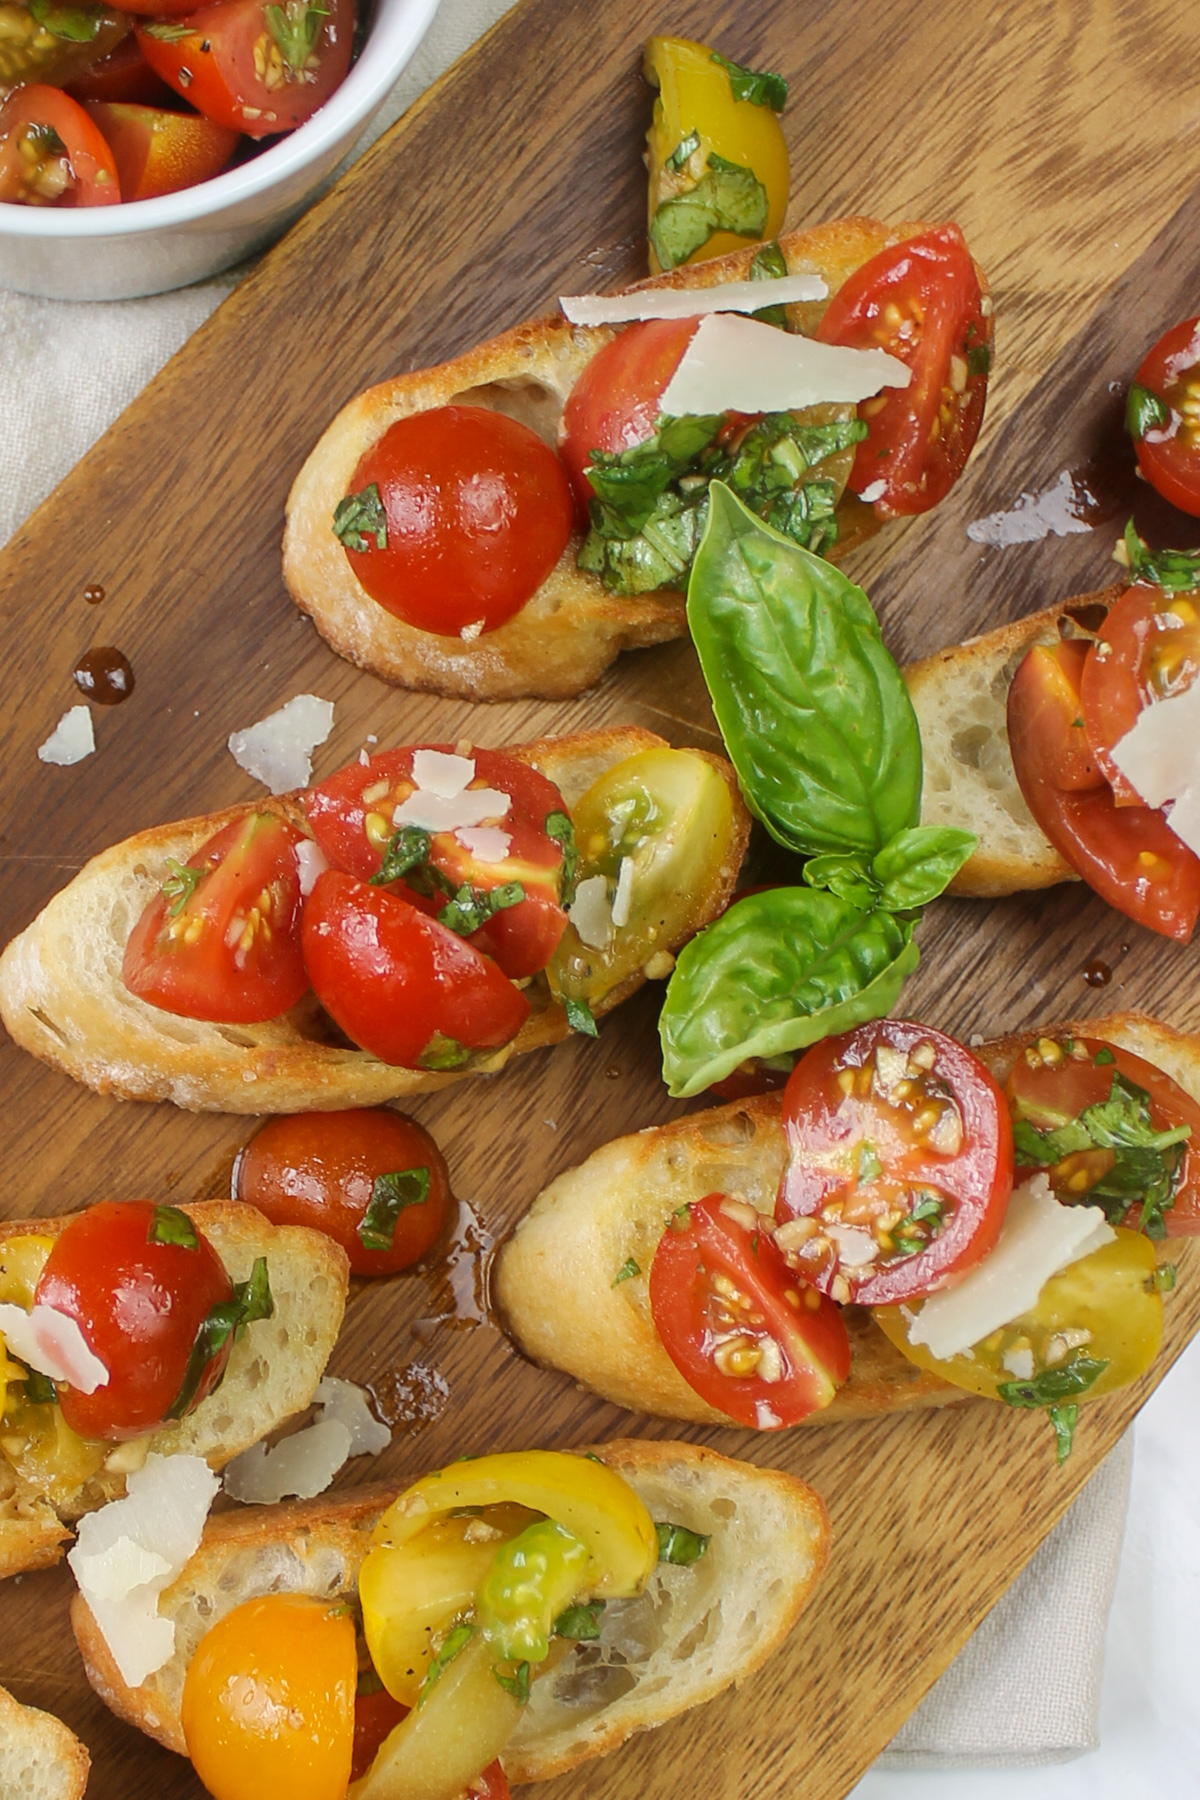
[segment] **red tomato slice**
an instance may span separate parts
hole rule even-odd
[[[701,320],[696,317],[678,320],[657,320],[634,323],[619,331],[589,362],[572,389],[562,414],[559,449],[575,494],[581,517],[586,519],[593,490],[587,473],[593,449],[613,454],[643,443],[654,435],[660,410],[659,402]]]
[[[304,835],[273,813],[251,813],[228,824],[170,876],[162,892],[149,903],[130,935],[123,960],[123,980],[129,991],[167,1011],[187,1017],[230,1023],[254,1023],[277,1017],[296,1003],[309,988],[300,947],[301,894],[295,849]]]
[[[436,915],[463,886],[483,895],[517,882],[526,898],[495,913],[479,930],[465,934],[474,946],[495,959],[506,975],[518,981],[546,967],[566,927],[566,914],[559,903],[562,881],[562,843],[547,833],[546,824],[555,814],[570,817],[558,788],[528,764],[497,751],[472,751],[476,774],[469,788],[487,788],[510,795],[511,807],[496,821],[509,839],[507,854],[498,862],[481,861],[452,831],[432,833],[429,862],[414,869],[406,885],[395,890],[423,911]],[[450,752],[445,744],[418,746],[379,753],[365,764],[355,762],[304,794],[304,802],[316,839],[331,863],[368,882],[381,870],[384,848],[396,832],[392,813],[413,793],[412,760],[417,748]],[[431,868],[442,881],[429,879]]]
[[[66,91],[79,102],[99,101],[109,103],[129,102],[153,106],[172,105],[176,98],[173,92],[148,65],[134,36],[130,35],[122,40],[113,50],[67,84]]]
[[[1009,692],[1007,716],[1009,742],[1018,783],[1036,822],[1065,860],[1110,905],[1150,929],[1183,942],[1190,938],[1200,911],[1200,861],[1169,828],[1161,812],[1139,805],[1118,806],[1090,754],[1083,723],[1081,688],[1090,645],[1072,639],[1053,646],[1035,646],[1019,666]]]
[[[1134,443],[1139,466],[1148,481],[1166,500],[1192,516],[1200,516],[1200,318],[1192,318],[1167,331],[1151,349],[1137,372],[1136,383],[1154,393],[1170,413],[1166,424],[1146,430]]]
[[[239,134],[200,116],[131,103],[92,102],[88,110],[111,149],[118,173],[122,198],[125,202],[148,199],[195,185],[220,173],[228,164],[239,142]]]
[[[352,1040],[385,1062],[403,1067],[440,1069],[458,1067],[472,1050],[498,1049],[514,1037],[531,1011],[528,1001],[491,959],[396,895],[337,871],[322,872],[304,908],[303,956],[320,1002]]]
[[[1185,1125],[1192,1131],[1174,1178],[1172,1204],[1163,1211],[1168,1237],[1200,1235],[1200,1105],[1163,1071],[1129,1051],[1094,1038],[1039,1037],[1017,1056],[1005,1090],[1014,1119],[1026,1121],[1038,1131],[1057,1131],[1075,1121],[1086,1108],[1109,1101],[1118,1073],[1149,1096],[1150,1123],[1155,1132],[1170,1133]],[[1084,1149],[1067,1154],[1055,1165],[1032,1163],[1018,1145],[1018,1158],[1028,1166],[1046,1167],[1050,1184],[1061,1201],[1089,1203],[1118,1160],[1112,1148]],[[1137,1229],[1142,1207],[1133,1203],[1123,1217],[1116,1217],[1107,1205],[1110,1221]]]
[[[1084,661],[1080,690],[1087,738],[1096,763],[1112,789],[1117,807],[1144,804],[1113,761],[1111,749],[1134,725],[1143,706],[1185,691],[1200,672],[1200,611],[1192,597],[1167,594],[1157,587],[1137,582],[1114,604],[1097,638],[1097,647]]]
[[[145,1435],[161,1427],[179,1396],[198,1331],[213,1306],[233,1300],[233,1285],[216,1251],[198,1230],[194,1247],[155,1240],[156,1204],[152,1201],[102,1202],[75,1216],[57,1239],[38,1281],[34,1303],[51,1306],[76,1320],[91,1351],[108,1367],[109,1381],[89,1395],[60,1383],[57,1397],[68,1425],[83,1437],[123,1440]],[[192,1407],[213,1391],[223,1376],[233,1345],[232,1333],[203,1373]]]
[[[879,1306],[930,1294],[981,1261],[1000,1233],[1013,1184],[1013,1141],[1005,1099],[989,1071],[956,1041],[921,1024],[893,1019],[874,1021],[845,1036],[827,1039],[806,1052],[787,1085],[782,1114],[790,1153],[775,1209],[778,1222],[809,1220],[812,1228],[780,1235],[802,1277],[839,1301]]]
[[[354,1740],[351,1781],[358,1781],[367,1773],[385,1739],[407,1715],[410,1709],[396,1699],[381,1685],[376,1691],[356,1694],[354,1717]]]
[[[446,1162],[432,1137],[414,1120],[389,1109],[285,1115],[269,1120],[240,1152],[235,1165],[235,1197],[254,1206],[276,1225],[304,1225],[324,1232],[346,1249],[353,1274],[369,1277],[391,1274],[419,1261],[443,1234],[453,1201]],[[372,1248],[361,1233],[379,1179],[423,1169],[428,1175],[425,1199],[416,1200],[400,1188],[400,1208],[391,1219],[391,1246]]]
[[[849,277],[830,303],[815,334],[820,341],[862,349],[882,348],[914,371],[908,388],[888,388],[858,407],[870,434],[859,446],[848,485],[859,495],[884,482],[884,492],[873,502],[880,517],[921,513],[940,503],[962,471],[982,424],[991,354],[991,321],[985,314],[977,273],[959,227],[950,224],[880,252]]]
[[[286,0],[279,6],[268,0],[222,0],[176,18],[157,20],[137,28],[137,41],[148,63],[167,84],[214,123],[257,139],[295,128],[312,116],[344,79],[351,61],[355,0]]]
[[[656,1248],[648,1289],[654,1321],[671,1360],[697,1394],[740,1424],[767,1430],[792,1425],[829,1404],[849,1374],[851,1354],[847,1333],[838,1309],[812,1288],[803,1291],[771,1237],[769,1225],[751,1229],[735,1214],[744,1204],[713,1193],[673,1218]]]
[[[99,130],[80,105],[60,89],[39,83],[16,88],[0,108],[0,202],[67,208],[114,204],[122,198],[112,153]]]

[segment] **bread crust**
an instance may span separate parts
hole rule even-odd
[[[83,1800],[90,1769],[90,1755],[81,1741],[56,1716],[22,1703],[0,1686],[0,1793],[12,1800]]]
[[[781,1093],[775,1091],[706,1111],[608,1143],[544,1188],[501,1250],[494,1273],[494,1293],[509,1330],[532,1360],[571,1375],[579,1384],[632,1411],[704,1423],[729,1424],[728,1417],[702,1400],[673,1365],[654,1326],[647,1280],[655,1248],[675,1208],[718,1191],[748,1201],[770,1218],[786,1160]],[[883,1335],[864,1308],[845,1309],[852,1350],[851,1374],[832,1404],[801,1422],[807,1427],[907,1410],[968,1402],[972,1397],[911,1363]],[[1026,1032],[976,1047],[973,1052],[1004,1082],[1020,1049],[1047,1031],[1067,1031],[1124,1046],[1163,1070],[1200,1101],[1200,1040],[1135,1012]],[[614,1286],[614,1278],[632,1256],[640,1272]]]
[[[737,1659],[716,1671],[700,1669],[701,1653],[672,1668],[670,1684],[646,1701],[627,1695],[572,1732],[564,1732],[544,1684],[535,1682],[533,1704],[502,1758],[510,1780],[521,1784],[563,1773],[752,1675],[786,1638],[812,1594],[827,1562],[830,1538],[827,1512],[818,1494],[794,1476],[741,1463],[699,1445],[619,1440],[584,1448],[616,1470],[641,1493],[653,1515],[715,1533],[704,1562],[728,1605],[738,1575],[753,1584],[756,1570],[739,1568],[747,1547],[730,1533],[731,1552],[722,1566],[719,1538],[726,1515],[708,1511],[712,1497],[745,1502],[758,1517],[746,1540],[784,1585],[780,1598],[759,1610],[756,1631],[745,1634]],[[209,1520],[201,1546],[178,1579],[160,1598],[160,1612],[176,1623],[177,1649],[172,1661],[135,1691],[124,1684],[86,1601],[77,1593],[71,1605],[72,1624],[91,1685],[115,1714],[175,1752],[187,1754],[179,1713],[186,1667],[201,1637],[225,1612],[258,1593],[283,1589],[356,1599],[358,1575],[374,1526],[396,1491],[376,1487],[329,1499],[222,1514]]]
[[[554,314],[523,323],[449,362],[382,382],[354,398],[333,420],[299,471],[288,497],[282,573],[291,596],[337,653],[399,686],[478,700],[572,696],[591,686],[621,651],[687,635],[684,594],[669,589],[627,598],[609,594],[598,579],[575,566],[583,534],[573,532],[555,569],[524,607],[504,625],[469,642],[410,627],[369,598],[330,526],[336,505],[352,488],[354,472],[362,457],[397,420],[450,402],[486,406],[518,417],[554,447],[563,405],[586,365],[615,334],[611,327],[581,328]],[[856,269],[883,249],[931,228],[915,220],[894,226],[857,216],[784,235],[779,240],[790,273],[819,273],[833,295]],[[747,277],[757,244],[638,284],[642,288],[702,288]],[[811,333],[829,300],[788,309],[791,323]]]
[[[273,811],[306,829],[295,793],[144,831],[95,856],[0,955],[0,1017],[18,1045],[97,1092],[138,1100],[169,1100],[186,1109],[261,1114],[379,1105],[501,1069],[513,1057],[559,1042],[570,1034],[565,1014],[542,980],[527,990],[534,1010],[512,1043],[461,1070],[437,1073],[394,1067],[341,1039],[311,992],[286,1015],[259,1025],[233,1026],[176,1018],[129,993],[120,977],[124,948],[133,925],[168,873],[167,861],[185,862],[217,831],[251,811]],[[641,751],[666,746],[666,740],[640,728],[624,727],[532,741],[506,749],[550,778],[570,807],[605,770]],[[707,751],[693,750],[725,779],[734,809],[730,850],[708,893],[699,896],[689,929],[665,948],[673,951],[724,909],[732,895],[749,838],[750,822],[731,766]],[[647,978],[639,971],[607,995],[594,1009],[600,1017],[637,990]]]
[[[349,1263],[344,1251],[323,1233],[299,1226],[276,1226],[248,1204],[216,1200],[182,1206],[215,1249],[234,1282],[247,1279],[257,1256],[266,1255],[275,1303],[274,1317],[252,1325],[234,1347],[222,1385],[182,1420],[155,1433],[145,1446],[148,1453],[201,1455],[216,1470],[310,1404],[340,1331],[348,1291]],[[51,1493],[18,1470],[16,1491],[0,1503],[0,1578],[58,1562],[71,1533],[70,1522],[126,1492],[126,1473],[103,1468],[86,1482]],[[67,1216],[0,1221],[0,1254],[8,1241],[33,1234],[56,1239],[72,1220]]]

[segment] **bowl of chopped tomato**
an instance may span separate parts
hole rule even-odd
[[[438,7],[434,0],[121,0],[119,10],[100,0],[0,0],[0,286],[70,300],[131,298],[173,289],[225,270],[275,237],[304,209],[352,146],[408,64]]]

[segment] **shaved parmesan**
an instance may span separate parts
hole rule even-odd
[[[634,868],[633,858],[626,857],[621,860],[619,868],[618,879],[611,910],[612,925],[617,929],[622,929],[628,924],[631,910]]]
[[[840,1263],[849,1269],[864,1268],[877,1259],[879,1252],[879,1246],[872,1233],[868,1230],[853,1226],[830,1224],[824,1228],[836,1245]]]
[[[872,505],[884,496],[888,486],[883,479],[878,479],[860,491],[859,498],[866,504]]]
[[[501,863],[507,858],[512,840],[510,834],[497,827],[486,826],[460,828],[455,834],[457,841],[477,861],[483,863]]]
[[[286,1497],[310,1499],[326,1490],[350,1456],[377,1454],[390,1445],[391,1431],[371,1414],[363,1390],[352,1383],[327,1377],[318,1385],[314,1397],[321,1405],[315,1422],[270,1448],[260,1442],[231,1461],[224,1474],[224,1488],[234,1499],[247,1504],[274,1504]]]
[[[962,1353],[1033,1308],[1046,1282],[1056,1273],[1113,1240],[1115,1234],[1100,1208],[1058,1203],[1043,1173],[1013,1191],[999,1240],[993,1250],[957,1284],[932,1295],[908,1323],[909,1342],[927,1347],[935,1358],[945,1359]]]
[[[409,825],[434,833],[457,830],[495,822],[507,815],[511,806],[511,798],[506,792],[486,788],[468,789],[452,797],[447,797],[417,789],[393,810],[393,823],[397,826]]]
[[[299,873],[299,884],[301,895],[307,897],[312,891],[320,874],[330,866],[320,847],[315,841],[306,839],[295,845],[295,852]]]
[[[412,755],[412,778],[416,787],[424,792],[450,799],[463,792],[476,775],[476,764],[472,758],[428,749],[417,749]]]
[[[714,314],[702,320],[659,402],[659,412],[669,415],[710,415],[733,411],[756,414],[828,403],[853,403],[878,393],[884,387],[908,387],[912,372],[904,363],[880,350],[865,351],[820,343],[734,314]]]
[[[567,910],[567,916],[582,942],[591,949],[605,949],[612,935],[612,916],[608,898],[607,881],[603,874],[587,878],[578,884],[573,902]]]
[[[89,1395],[109,1383],[109,1369],[90,1349],[76,1319],[50,1306],[38,1304],[29,1311],[10,1303],[0,1304],[0,1331],[11,1353],[34,1370]]]
[[[819,275],[804,273],[770,279],[769,285],[758,279],[725,283],[702,289],[674,288],[638,290],[612,295],[561,296],[558,303],[567,319],[574,324],[588,326],[611,325],[640,320],[690,318],[725,312],[751,314],[767,306],[821,300],[828,295],[828,286]]]
[[[136,1688],[170,1659],[175,1647],[175,1623],[158,1617],[158,1596],[180,1573],[200,1544],[204,1523],[220,1482],[201,1457],[150,1454],[143,1468],[128,1475],[126,1498],[109,1503],[80,1521],[77,1541],[67,1559],[125,1683]]]
[[[1114,762],[1148,807],[1158,808],[1171,800],[1175,803],[1165,817],[1169,826],[1188,847],[1200,855],[1200,681],[1195,682],[1183,692],[1144,706],[1130,731],[1117,741],[1111,752]]]
[[[82,703],[69,709],[63,716],[50,736],[38,749],[38,757],[45,763],[57,766],[72,766],[95,752],[95,742],[93,724],[89,708]]]
[[[232,733],[228,740],[228,749],[240,767],[276,795],[308,784],[312,771],[312,751],[327,739],[333,727],[334,704],[311,694],[301,694],[288,701],[282,708],[248,728]]]

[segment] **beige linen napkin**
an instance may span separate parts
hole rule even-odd
[[[1105,1627],[1123,1530],[1131,1453],[1128,1441],[1108,1461],[1017,1583],[984,1623],[884,1755],[883,1765],[909,1768],[996,1765],[1060,1760],[1081,1754],[1097,1742],[1097,1706]],[[0,539],[5,541],[230,290],[244,271],[235,271],[209,282],[161,296],[122,302],[73,304],[0,291]],[[417,55],[358,146],[360,152],[440,74],[510,7],[513,0],[445,0]]]

